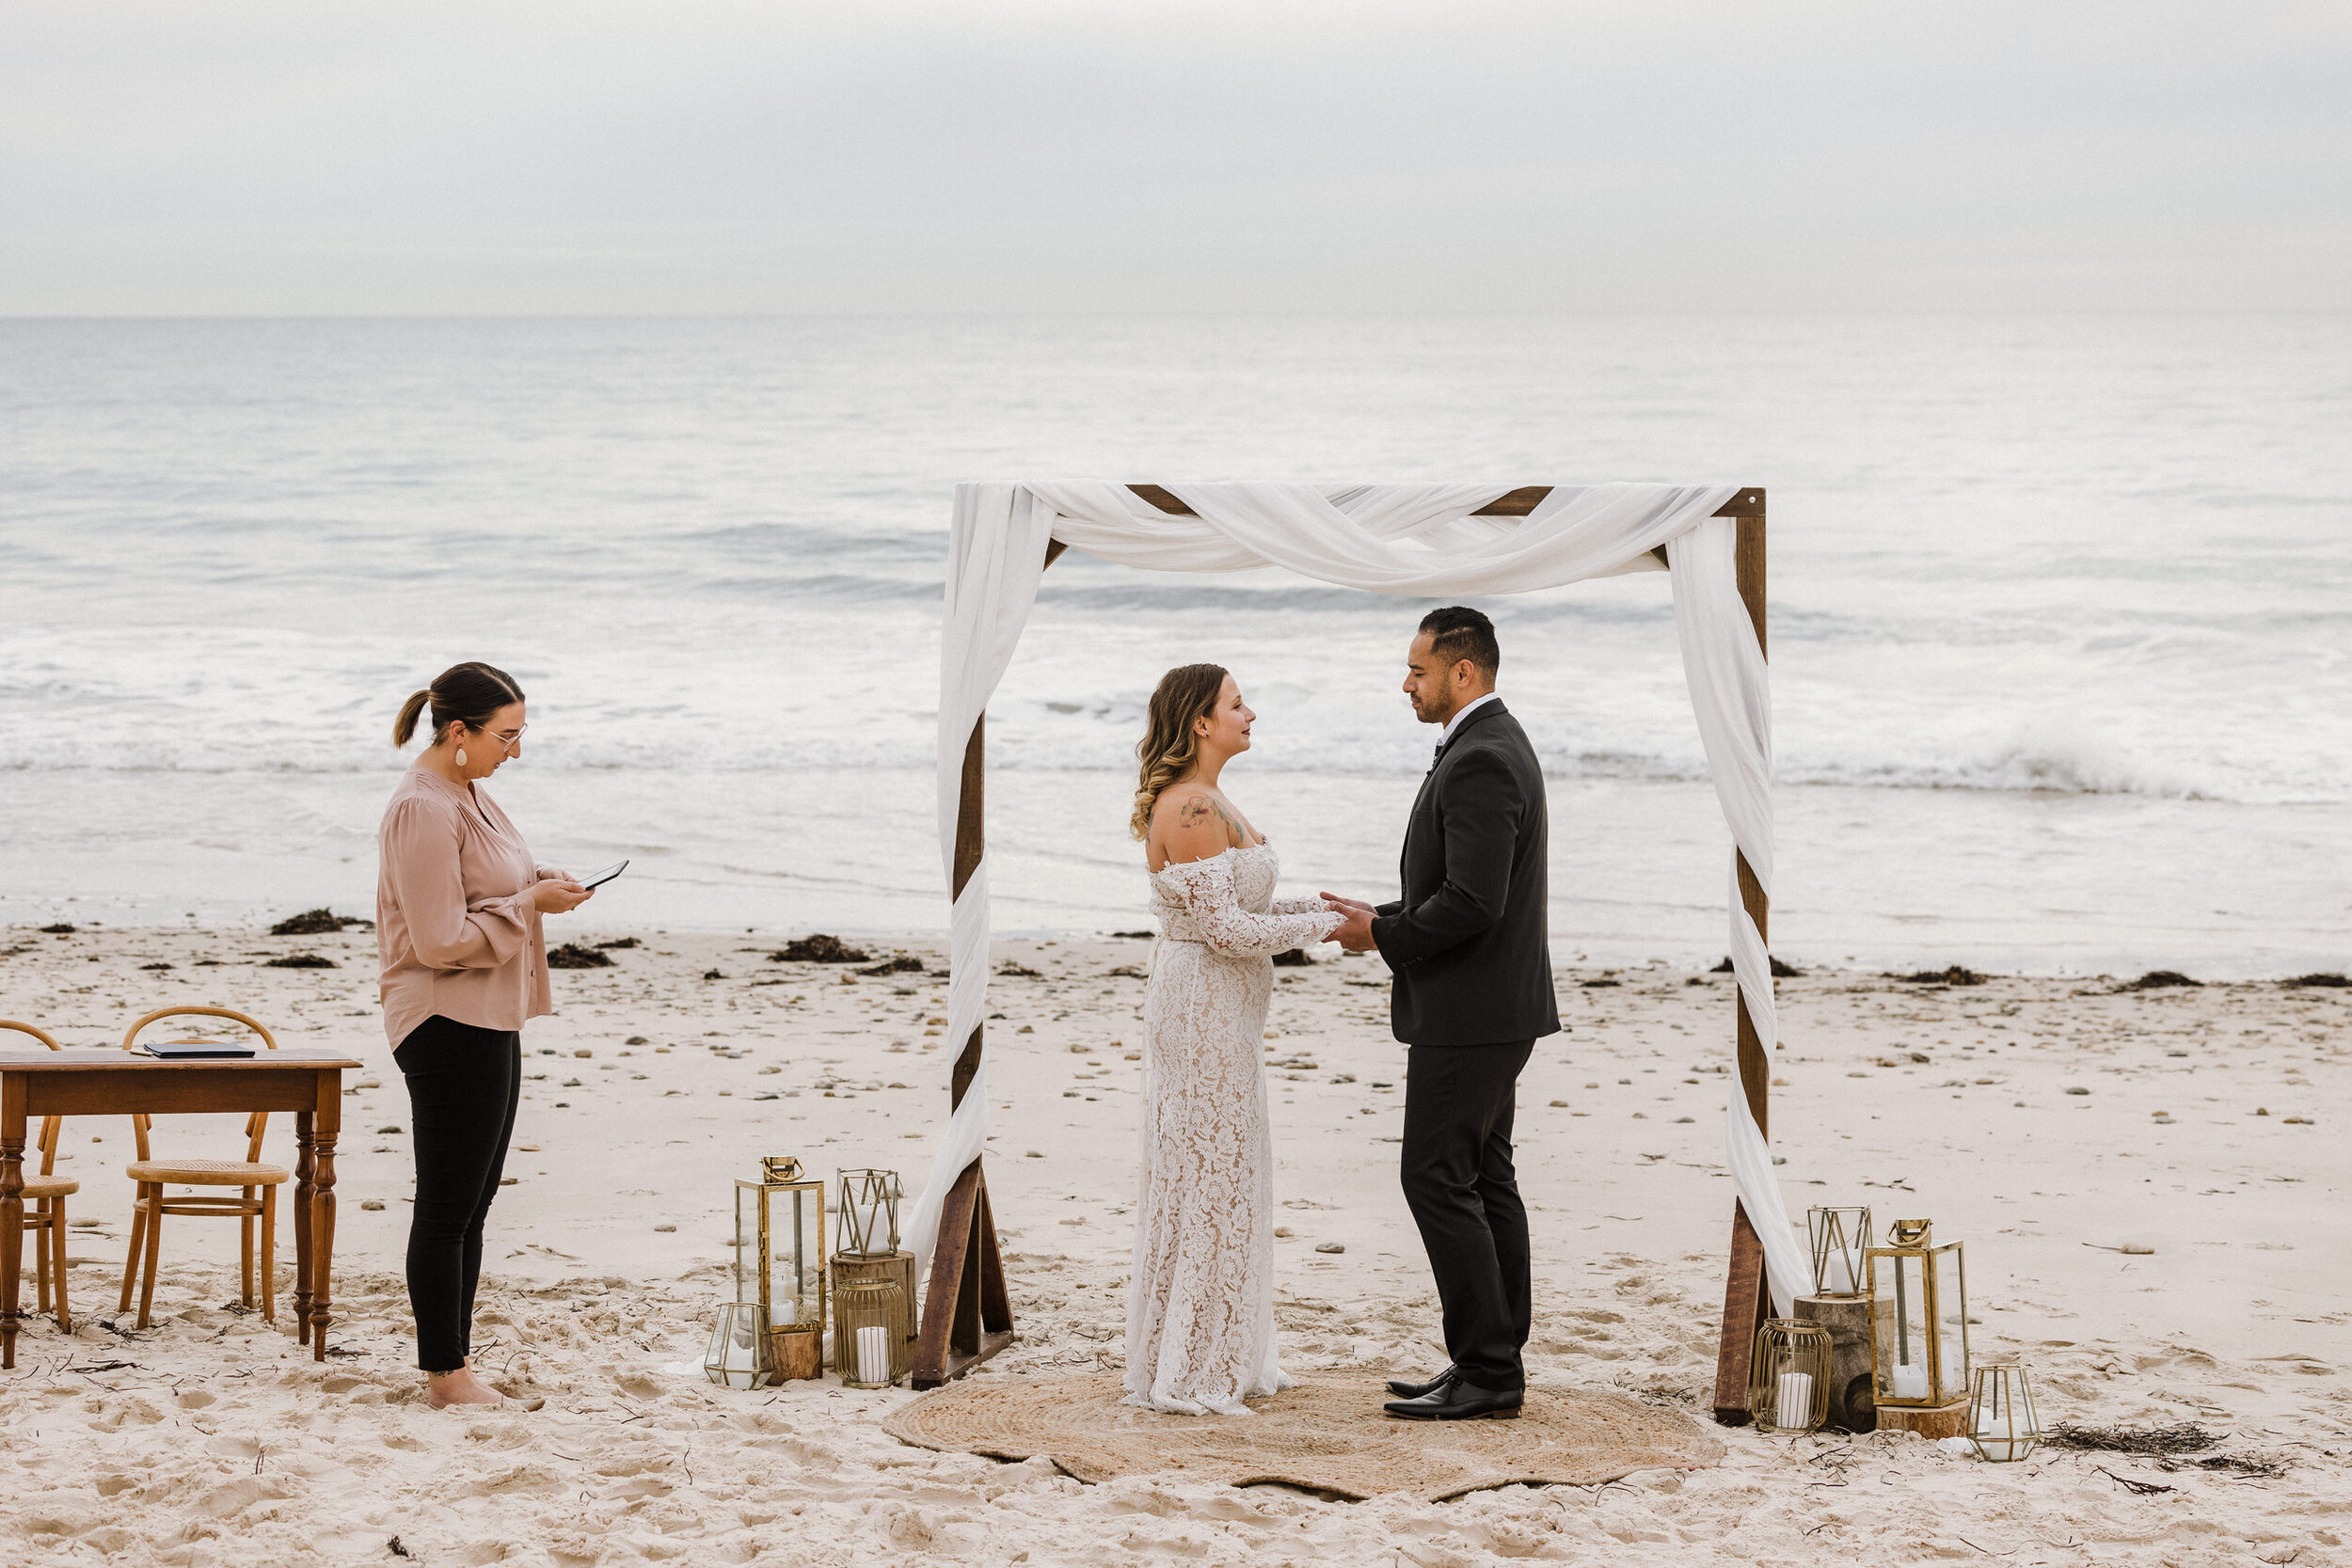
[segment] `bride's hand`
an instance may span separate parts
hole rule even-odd
[[[1375,906],[1365,902],[1323,891],[1317,895],[1325,900],[1333,910],[1343,912],[1352,911],[1369,913],[1375,912]]]

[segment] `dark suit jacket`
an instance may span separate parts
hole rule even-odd
[[[1371,926],[1374,942],[1392,971],[1391,1022],[1395,1037],[1412,1045],[1466,1046],[1525,1041],[1559,1031],[1548,947],[1546,794],[1540,766],[1524,731],[1498,699],[1468,715],[1425,778],[1407,826],[1401,861],[1403,900],[1380,906]]]

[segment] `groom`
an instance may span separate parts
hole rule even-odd
[[[1428,1384],[1391,1381],[1388,1415],[1409,1419],[1516,1418],[1523,1402],[1522,1353],[1531,1323],[1530,1246],[1525,1210],[1517,1188],[1511,1145],[1517,1079],[1537,1038],[1559,1031],[1548,949],[1546,886],[1547,811],[1542,770],[1526,735],[1494,692],[1501,654],[1491,621],[1477,610],[1452,606],[1425,615],[1409,648],[1405,689],[1421,722],[1444,726],[1407,826],[1402,855],[1403,899],[1376,907],[1325,893],[1348,917],[1335,936],[1348,951],[1378,950],[1392,973],[1391,1030],[1408,1048],[1401,1180],[1438,1286],[1450,1366]]]

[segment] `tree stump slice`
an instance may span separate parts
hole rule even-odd
[[[1913,1432],[1931,1441],[1965,1434],[1969,1402],[1964,1400],[1940,1406],[1912,1406],[1878,1405],[1875,1412],[1878,1426],[1883,1429]]]
[[[1871,1328],[1873,1315],[1891,1322],[1892,1301],[1874,1302],[1870,1297],[1800,1296],[1795,1305],[1795,1318],[1827,1327],[1832,1338],[1830,1386],[1826,1425],[1854,1433],[1869,1433],[1878,1425],[1873,1390]]]

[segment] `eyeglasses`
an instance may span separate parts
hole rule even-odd
[[[506,751],[512,751],[517,746],[528,728],[528,724],[518,727],[511,733],[502,731],[485,731],[491,737],[500,741],[502,749]]]

